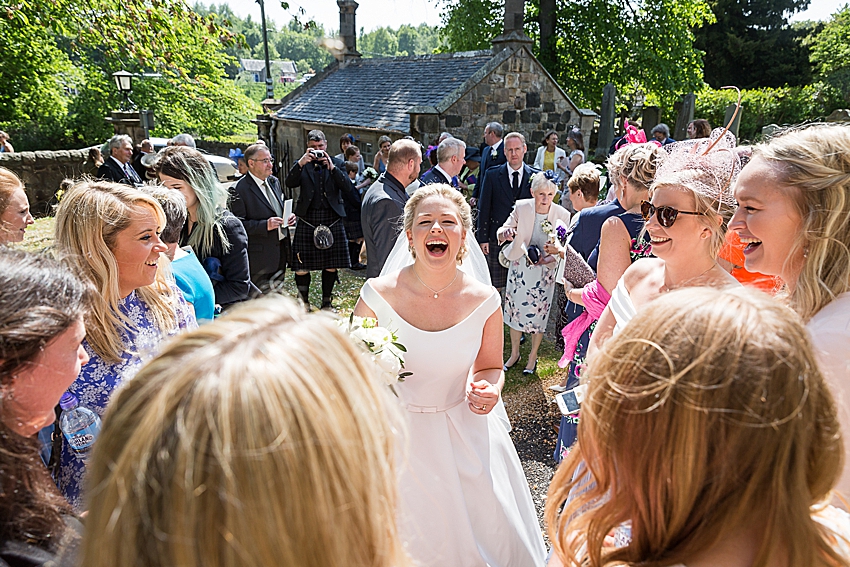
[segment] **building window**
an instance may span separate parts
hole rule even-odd
[[[259,73],[255,72],[253,75],[254,82],[258,83],[261,82]]]

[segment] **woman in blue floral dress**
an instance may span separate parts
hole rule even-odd
[[[566,209],[552,202],[557,189],[554,174],[548,171],[534,175],[531,185],[532,198],[517,201],[511,215],[497,233],[500,242],[511,241],[503,251],[505,257],[510,263],[505,291],[504,322],[510,327],[511,355],[505,365],[505,370],[516,364],[520,357],[519,349],[522,333],[529,333],[533,337],[528,361],[523,372],[531,374],[536,371],[537,353],[546,328],[555,286],[557,258],[551,254],[558,251],[554,244],[554,233],[557,222],[568,227],[570,215]]]
[[[640,212],[641,201],[649,199],[649,188],[665,155],[659,145],[652,143],[629,143],[617,151],[608,161],[609,174],[616,177],[612,180],[618,189],[618,203],[625,211],[608,218],[603,224],[599,242],[589,257],[588,263],[597,270],[597,281],[583,288],[567,290],[567,299],[577,305],[584,305],[587,300],[594,301],[600,314],[622,275],[631,263],[652,253],[648,237],[643,234],[644,222]],[[569,389],[578,385],[581,370],[596,322],[593,316],[586,316],[582,331],[578,340],[565,345],[565,356],[562,361],[569,360],[569,372],[565,387]],[[555,462],[560,462],[576,439],[578,415],[562,417],[554,456]],[[573,320],[564,331],[566,339],[571,325],[578,324]]]
[[[106,182],[81,182],[64,196],[56,216],[55,240],[58,255],[97,290],[90,315],[86,321],[87,335],[83,345],[90,358],[69,390],[85,406],[102,415],[114,390],[124,381],[133,377],[143,363],[160,349],[165,339],[181,330],[198,327],[191,311],[164,266],[159,266],[160,254],[167,248],[157,236],[165,223],[165,217],[157,201],[132,187]],[[82,492],[85,463],[63,442],[57,485],[78,513],[83,510]]]

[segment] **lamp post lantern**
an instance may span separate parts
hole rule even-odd
[[[132,91],[132,85],[133,75],[125,70],[121,70],[112,74],[114,80],[118,91],[122,96],[122,102],[120,106],[120,110],[128,112],[136,109],[135,103],[131,100],[129,96]]]

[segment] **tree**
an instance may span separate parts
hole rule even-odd
[[[153,109],[158,119],[157,133],[168,135],[187,130],[199,135],[218,136],[244,130],[248,117],[258,109],[224,76],[223,69],[230,59],[223,49],[239,40],[221,25],[215,15],[202,16],[190,9],[184,0],[161,0],[116,2],[105,0],[20,0],[6,6],[1,33],[10,46],[4,56],[4,72],[10,84],[22,86],[22,90],[3,100],[29,100],[29,92],[55,99],[60,87],[63,97],[55,103],[28,104],[26,113],[9,105],[0,105],[0,121],[9,125],[9,129],[23,133],[51,128],[52,139],[32,139],[37,148],[70,147],[101,141],[110,131],[102,118],[115,107],[117,94],[111,84],[111,73],[118,70],[160,73],[160,80],[137,81],[133,97],[140,106]],[[5,65],[9,58],[31,59],[41,66],[36,77],[21,63],[17,67]],[[22,46],[30,48],[17,57],[13,53]],[[36,46],[38,56],[30,57],[31,46]]]
[[[403,25],[396,30],[388,27],[381,27],[367,33],[361,28],[358,41],[358,49],[366,58],[377,57],[411,56],[432,53],[437,49],[439,42],[438,29],[421,23],[418,27]]]
[[[810,41],[811,55],[811,61],[815,66],[816,71],[820,78],[840,91],[846,101],[850,101],[850,5],[846,5],[833,15],[820,32],[815,35]]]
[[[600,103],[604,84],[613,82],[621,93],[646,95],[660,103],[668,105],[681,93],[695,90],[702,85],[700,52],[693,47],[694,36],[691,30],[713,19],[705,0],[570,0],[557,3],[554,16],[549,15],[552,6],[544,0],[531,0],[526,3],[526,33],[533,39],[541,40],[540,21],[552,22],[553,34],[545,38],[546,53],[540,53],[540,43],[535,42],[535,50],[541,62],[579,105],[597,108]],[[491,40],[502,31],[503,3],[484,0],[445,0],[443,35],[449,50],[489,49]]]
[[[696,31],[696,47],[705,52],[704,76],[707,83],[715,88],[727,85],[734,85],[742,88],[791,86],[808,84],[813,80],[807,47],[802,42],[805,32],[793,29],[788,23],[788,16],[807,7],[811,0],[709,0],[716,22]]]

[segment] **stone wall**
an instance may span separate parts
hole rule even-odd
[[[437,138],[442,131],[447,131],[471,145],[482,143],[484,127],[488,122],[497,121],[504,125],[506,132],[518,131],[526,137],[528,147],[527,162],[532,163],[547,131],[554,130],[558,133],[561,147],[565,147],[566,131],[575,126],[582,128],[585,142],[589,141],[593,121],[583,120],[580,112],[563,93],[541,65],[524,49],[516,51],[483,79],[440,114],[419,114],[411,117],[411,129],[415,137],[427,145]]]
[[[229,143],[196,139],[196,147],[201,150],[205,151],[209,154],[224,157],[229,157],[230,150],[238,148],[244,151],[251,143]]]
[[[96,175],[96,169],[93,164],[87,161],[89,148],[78,150],[42,151],[28,152],[0,153],[0,165],[14,172],[23,182],[30,202],[30,206],[34,216],[44,216],[50,213],[49,205],[62,181],[67,178],[78,178],[84,175]]]

